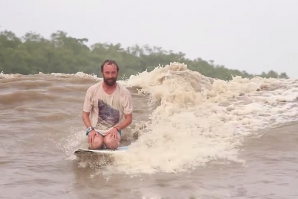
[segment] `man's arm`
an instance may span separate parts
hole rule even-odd
[[[83,111],[82,116],[83,121],[85,125],[87,128],[92,126],[91,125],[91,124],[89,116],[90,112],[87,112]]]
[[[130,114],[124,114],[125,118],[123,122],[120,123],[120,124],[116,126],[118,130],[120,130],[124,129],[129,125],[132,123],[132,113]]]
[[[83,110],[82,117],[83,121],[85,125],[87,128],[92,126],[91,125],[91,124],[89,116],[90,112],[84,112]],[[94,138],[94,137],[98,135],[95,130],[93,130],[89,132],[88,137],[88,143],[92,143]]]

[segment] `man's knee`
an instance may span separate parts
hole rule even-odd
[[[112,149],[117,149],[119,144],[117,140],[106,138],[108,139],[104,139],[104,143],[107,148]]]
[[[100,136],[96,136],[91,144],[91,148],[94,149],[100,149],[102,147],[103,143],[103,138]]]

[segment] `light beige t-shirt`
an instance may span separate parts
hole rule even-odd
[[[128,114],[132,113],[133,109],[132,101],[130,92],[123,86],[117,82],[117,86],[114,92],[110,95],[105,92],[102,86],[102,81],[92,86],[87,90],[83,107],[83,112],[90,112],[90,118],[91,124],[95,129],[97,131],[104,135],[114,126],[118,125],[120,123],[125,119],[124,114]]]

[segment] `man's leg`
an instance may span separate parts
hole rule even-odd
[[[89,143],[89,149],[96,150],[96,149],[100,149],[102,147],[104,138],[103,137],[101,134],[97,133],[94,138],[92,143]]]
[[[114,150],[118,148],[120,144],[121,137],[119,133],[118,132],[116,140],[110,135],[109,134],[103,138],[103,141],[106,147],[106,148]]]

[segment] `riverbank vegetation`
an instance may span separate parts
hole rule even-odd
[[[220,65],[215,65],[212,60],[206,61],[201,58],[191,60],[186,58],[184,53],[180,52],[176,53],[172,51],[167,51],[159,47],[152,47],[147,45],[143,46],[136,45],[124,48],[120,44],[96,43],[90,46],[87,46],[88,38],[77,38],[70,36],[65,32],[59,31],[51,34],[50,38],[45,38],[39,34],[30,32],[21,37],[17,37],[12,31],[2,31],[0,34],[0,72],[8,74],[12,73],[29,74],[35,74],[40,72],[45,73],[72,73],[81,72],[99,75],[100,71],[100,64],[107,59],[113,59],[118,63],[121,68],[120,73],[120,77],[129,77],[145,70],[149,71],[153,70],[156,66],[169,64],[172,62],[178,62],[187,64],[188,68],[192,70],[197,71],[206,76],[221,79],[228,80],[235,76],[240,76],[250,78],[257,75],[263,77],[284,78],[288,78],[286,73],[279,74],[273,70],[259,74],[250,74],[245,71],[233,70]]]

